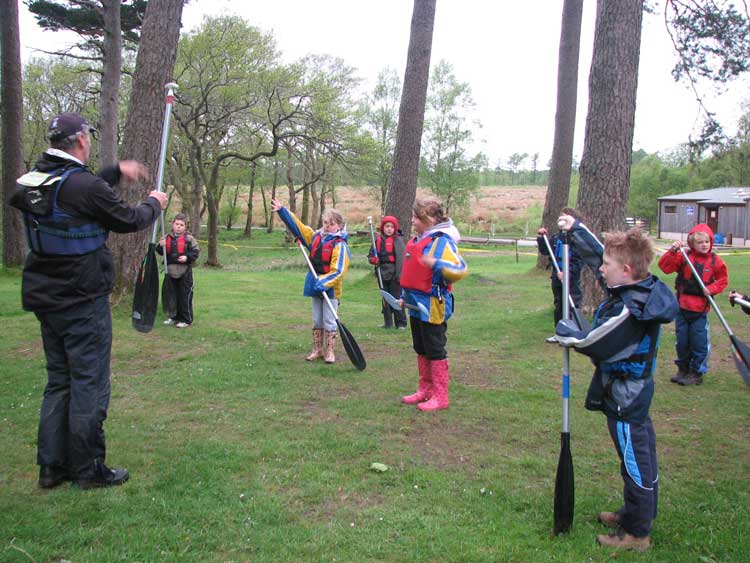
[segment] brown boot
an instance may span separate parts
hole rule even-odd
[[[337,334],[335,330],[330,332],[326,331],[326,347],[324,361],[327,363],[335,363],[336,360],[334,352],[334,347]]]
[[[670,381],[674,383],[681,384],[684,379],[688,376],[688,370],[687,366],[682,365],[678,365],[678,370],[676,374],[670,378]]]
[[[617,528],[619,524],[619,514],[615,512],[600,512],[597,516],[597,521],[611,528]]]
[[[679,384],[684,386],[689,385],[701,385],[703,382],[703,374],[691,369],[686,377],[679,381]]]
[[[651,540],[650,536],[640,537],[636,537],[626,532],[621,526],[606,535],[597,535],[597,543],[602,546],[619,549],[627,550],[646,551],[651,547]]]
[[[308,361],[312,361],[323,357],[323,329],[312,329],[313,337],[313,347],[312,351],[305,359]]]

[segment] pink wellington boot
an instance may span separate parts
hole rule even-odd
[[[432,398],[425,402],[418,404],[417,408],[422,411],[432,411],[446,409],[449,407],[448,389],[449,385],[449,378],[448,359],[434,360],[430,362],[430,369],[432,384]]]
[[[418,355],[419,384],[417,392],[411,395],[402,397],[401,401],[404,403],[409,405],[416,404],[429,399],[431,394],[430,360],[426,356]]]

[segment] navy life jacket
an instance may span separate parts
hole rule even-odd
[[[29,246],[34,253],[45,255],[83,255],[102,247],[107,240],[108,232],[103,226],[94,220],[73,215],[62,211],[58,206],[59,190],[71,174],[84,171],[81,166],[62,166],[50,172],[32,171],[17,179],[17,190],[23,193],[19,207],[23,213],[26,234]]]

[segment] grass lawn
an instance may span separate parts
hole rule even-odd
[[[592,368],[580,354],[572,357],[571,435],[576,477],[576,513],[572,533],[558,538],[551,535],[554,479],[559,450],[561,349],[543,342],[553,329],[548,273],[535,271],[533,255],[466,250],[471,275],[456,286],[456,314],[449,324],[451,409],[424,414],[397,401],[416,388],[416,361],[407,331],[382,331],[375,280],[365,262],[366,239],[354,240],[354,266],[347,277],[340,314],[367,357],[367,371],[356,372],[339,346],[336,365],[304,362],[310,343],[309,301],[301,296],[304,261],[295,248],[281,248],[281,232],[246,240],[233,233],[224,234],[220,254],[224,269],[196,268],[195,325],[186,331],[158,324],[149,335],[130,328],[130,302],[115,306],[111,405],[106,425],[109,465],[129,468],[132,479],[122,487],[84,492],[66,485],[47,492],[36,488],[35,448],[37,419],[45,378],[38,322],[20,309],[20,271],[0,273],[0,303],[2,375],[0,381],[0,562],[178,562],[603,561],[613,556],[593,541],[604,529],[595,522],[596,511],[618,509],[622,486],[619,465],[602,416],[582,407]],[[711,316],[712,370],[701,388],[673,386],[674,325],[664,329],[652,413],[659,442],[661,499],[649,554],[619,554],[623,561],[747,561],[750,553],[750,395],[735,371],[726,335],[715,316]],[[748,255],[726,256],[733,288],[750,291]],[[742,341],[750,342],[750,318],[720,299],[724,314]],[[386,473],[371,471],[373,461],[388,465]]]

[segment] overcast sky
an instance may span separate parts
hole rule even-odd
[[[557,66],[562,0],[530,0],[514,2],[491,0],[438,0],[433,40],[432,65],[443,58],[452,64],[458,80],[469,83],[483,128],[475,133],[476,149],[484,152],[493,166],[514,153],[540,153],[540,165],[546,165],[551,155],[554,126]],[[286,0],[279,2],[248,0],[192,0],[183,11],[183,31],[194,29],[205,15],[236,14],[263,30],[272,31],[287,62],[308,54],[328,54],[342,58],[349,65],[357,68],[365,90],[370,91],[381,69],[392,66],[403,79],[413,3],[408,0]],[[691,90],[685,84],[675,84],[670,73],[676,59],[660,14],[645,15],[643,27],[634,148],[654,152],[668,150],[687,140],[689,133],[698,131],[702,122]],[[575,156],[581,158],[587,103],[587,80],[590,64],[595,14],[595,0],[585,0],[582,37]],[[727,132],[734,135],[742,101],[750,98],[749,79],[731,84],[721,95],[710,95],[710,109],[717,113]],[[24,4],[20,3],[22,52],[25,61],[37,46],[67,42],[64,33],[41,32]],[[706,92],[714,92],[707,84]]]

